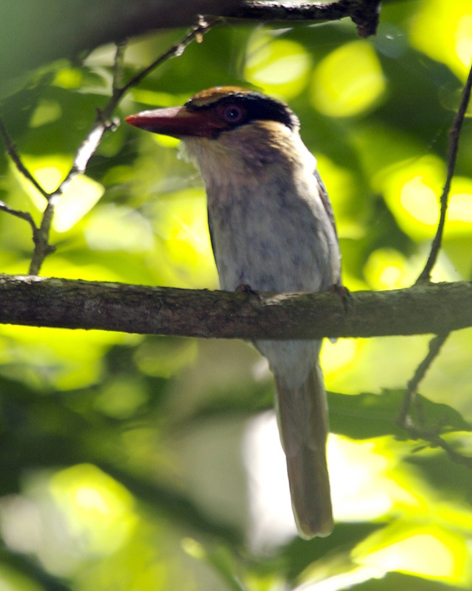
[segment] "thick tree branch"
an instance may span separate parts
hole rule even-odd
[[[282,1],[264,0],[258,0],[252,1],[239,2],[236,8],[224,13],[220,11],[220,15],[246,19],[250,19],[266,21],[294,22],[309,21],[333,21],[348,17],[357,25],[359,36],[366,37],[375,34],[378,25],[381,0],[340,0],[329,2],[317,2],[287,3]]]
[[[191,26],[199,14],[208,16],[286,22],[308,22],[334,20],[349,17],[356,23],[360,35],[365,36],[375,33],[380,0],[339,0],[326,3],[306,2],[296,5],[285,2],[249,0],[134,0],[130,3],[119,0],[40,0],[17,0],[0,3],[0,55],[8,55],[9,59],[0,60],[0,77],[2,81],[22,75],[26,71],[58,59],[75,59],[84,51],[89,51],[108,43],[116,43],[150,31],[170,28]]]
[[[246,339],[271,338],[367,337],[392,335],[437,334],[472,326],[472,284],[468,282],[435,284],[385,292],[357,292],[350,295],[347,310],[337,293],[311,294],[253,294],[154,287],[21,276],[0,275],[0,323],[22,325],[106,330],[146,334]]]

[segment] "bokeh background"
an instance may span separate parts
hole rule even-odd
[[[395,424],[406,384],[428,350],[429,336],[342,340],[324,345],[322,356],[331,413],[329,449],[336,527],[329,539],[300,541],[292,520],[285,470],[272,409],[273,382],[263,359],[244,342],[155,337],[102,332],[4,326],[0,327],[0,590],[9,591],[287,590],[331,591],[353,588],[364,591],[470,589],[472,585],[472,471],[452,461],[440,450],[410,439]],[[303,139],[316,156],[336,213],[343,259],[345,285],[351,290],[400,288],[412,285],[424,265],[438,218],[438,198],[445,180],[448,133],[472,57],[472,5],[470,0],[405,0],[385,3],[377,37],[360,40],[351,21],[292,27],[232,24],[215,28],[178,58],[169,60],[128,93],[117,112],[118,118],[148,107],[178,105],[204,87],[225,84],[249,85],[287,101],[301,119]],[[177,141],[140,132],[123,124],[104,138],[85,175],[78,176],[58,203],[52,238],[58,249],[43,265],[42,275],[192,288],[217,288],[217,277],[209,243],[204,190],[193,166],[178,158]],[[27,167],[47,190],[53,190],[69,170],[75,152],[110,94],[114,48],[106,45],[75,63],[56,61],[0,87],[0,111]],[[448,426],[447,441],[470,456],[472,409],[472,330],[453,333],[419,388],[425,424]],[[443,250],[433,276],[434,281],[471,280],[472,239],[472,126],[466,120],[453,184]],[[24,221],[0,212],[0,272],[15,274],[27,273],[32,247],[30,228]],[[0,157],[0,200],[39,219],[45,202],[3,153]],[[175,29],[131,40],[126,53],[126,76],[133,76],[184,34]]]

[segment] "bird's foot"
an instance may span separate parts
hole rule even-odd
[[[331,286],[328,291],[338,294],[341,299],[342,304],[345,312],[348,312],[351,301],[351,295],[349,289],[340,283],[338,283]]]
[[[247,294],[247,295],[256,297],[258,300],[262,300],[260,295],[256,290],[252,289],[250,285],[248,284],[240,284],[236,287],[235,291]]]

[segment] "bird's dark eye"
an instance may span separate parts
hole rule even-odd
[[[228,123],[236,124],[242,121],[246,114],[245,110],[241,106],[234,104],[228,104],[223,108],[222,112],[222,116],[224,120]]]

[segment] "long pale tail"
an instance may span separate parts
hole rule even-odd
[[[281,377],[275,376],[277,389],[277,406],[279,425],[282,443],[286,456],[293,511],[300,535],[307,539],[317,536],[323,537],[330,534],[333,528],[333,522],[329,478],[326,460],[326,441],[329,429],[326,396],[322,373],[317,362],[310,372],[306,380],[300,387],[294,388],[287,387]]]

